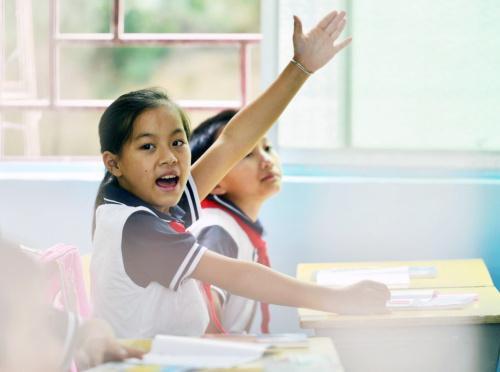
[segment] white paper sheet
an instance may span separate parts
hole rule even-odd
[[[158,335],[153,341],[151,351],[143,357],[142,363],[145,364],[181,366],[193,368],[228,368],[260,358],[268,346],[267,344],[247,343],[215,340],[209,339],[174,336]]]
[[[479,297],[477,293],[441,293],[435,290],[410,290],[406,291],[391,291],[391,298],[387,303],[387,307],[392,310],[434,310],[461,309],[477,301]]]
[[[409,267],[405,266],[400,267],[382,268],[345,269],[337,269],[319,270],[316,275],[316,280],[318,284],[332,286],[344,286],[353,284],[365,280],[370,280],[383,283],[392,288],[408,288],[410,281]]]

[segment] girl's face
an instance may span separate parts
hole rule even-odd
[[[245,210],[245,206],[263,202],[280,191],[281,185],[281,170],[279,158],[267,138],[262,138],[254,149],[229,172],[219,184],[220,188],[228,199],[232,201]]]
[[[132,136],[123,146],[121,154],[114,159],[115,163],[110,169],[117,178],[120,185],[125,189],[160,211],[167,213],[171,207],[175,206],[179,201],[187,181],[190,167],[191,153],[180,116],[175,110],[167,106],[163,105],[156,108],[149,109],[140,114],[134,122]]]

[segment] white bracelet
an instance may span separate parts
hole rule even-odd
[[[312,74],[312,72],[307,69],[299,62],[292,58],[291,61],[291,63],[295,65],[308,76],[311,76]]]

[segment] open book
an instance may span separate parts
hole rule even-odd
[[[143,357],[141,364],[184,367],[195,368],[228,368],[255,360],[261,357],[268,346],[267,344],[252,343],[225,341],[212,339],[188,337],[157,335],[154,339],[152,343],[151,351]]]
[[[432,289],[427,290],[395,290],[391,291],[391,298],[387,303],[387,307],[392,310],[429,310],[452,309],[460,309],[477,301],[479,297],[477,293],[441,293]]]

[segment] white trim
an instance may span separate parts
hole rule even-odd
[[[221,297],[222,301],[221,305],[223,306],[227,301],[227,299],[226,294],[224,290],[216,286],[212,285],[211,284],[211,289],[212,289]]]
[[[201,204],[200,202],[196,184],[190,173],[188,179],[188,184],[190,184],[194,195],[191,195],[187,186],[185,187],[185,191],[187,198],[191,214],[192,224],[201,217]]]
[[[207,250],[207,248],[203,246],[197,245],[200,247],[199,251],[197,255],[193,260],[192,264],[191,265],[184,276],[181,280],[181,281],[185,278],[189,277],[197,266],[202,256]]]
[[[213,195],[213,198],[220,204],[224,206],[240,216],[244,217],[242,218],[248,219],[248,217],[244,215],[237,209],[231,205],[226,202],[216,195]]]
[[[109,202],[114,204],[123,205],[127,205],[125,204],[111,199],[105,198],[103,198],[104,201]]]
[[[280,153],[283,163],[302,165],[328,165],[347,169],[360,168],[370,169],[383,168],[397,168],[407,170],[447,170],[451,171],[478,170],[500,170],[500,152],[448,151],[420,151],[351,149],[331,150],[323,150],[301,149],[280,148]]]
[[[342,176],[334,177],[336,176],[316,176],[312,177],[308,176],[284,176],[284,182],[292,184],[292,183],[301,184],[347,184],[391,184],[430,185],[445,185],[449,184],[460,185],[468,184],[473,185],[500,185],[500,179],[471,178],[461,177],[455,177],[437,178],[431,177],[427,178],[409,177],[368,177],[354,176],[350,177]]]
[[[198,256],[207,249],[195,242],[192,247],[187,254],[182,262],[179,266],[174,276],[169,284],[169,289],[174,291],[178,283],[179,283],[185,278],[191,274],[199,260],[199,258],[194,258],[192,263],[190,267],[185,270],[187,266],[191,260],[196,251],[199,249]],[[184,270],[185,274],[183,276]]]

